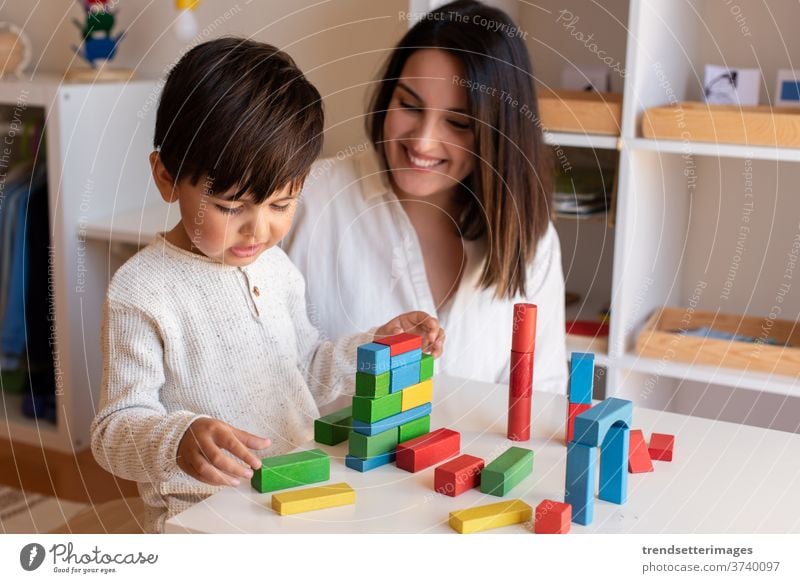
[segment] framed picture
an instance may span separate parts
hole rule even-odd
[[[758,105],[761,78],[759,69],[749,69],[731,68],[714,65],[705,65],[704,95],[706,103],[713,104],[746,105]]]
[[[774,106],[789,106],[800,107],[800,70],[780,69],[777,75],[777,81],[774,99]]]

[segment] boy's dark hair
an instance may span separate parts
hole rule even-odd
[[[324,119],[320,94],[287,54],[270,45],[245,39],[227,37],[200,44],[185,54],[169,74],[160,99],[156,117],[154,144],[165,167],[175,181],[188,178],[194,186],[202,179],[209,180],[210,193],[218,195],[236,187],[234,199],[250,193],[255,203],[262,203],[278,190],[290,185],[297,192],[322,148]]]

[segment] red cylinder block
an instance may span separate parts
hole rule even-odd
[[[508,423],[507,436],[509,440],[516,441],[526,441],[530,439],[531,416],[532,397],[524,397],[516,398],[510,397],[509,404]]]
[[[526,303],[516,303],[514,309],[512,327],[512,351],[523,353],[533,353],[535,346],[537,311],[537,305]]]
[[[512,351],[510,362],[510,378],[509,387],[510,391],[509,395],[513,398],[526,397],[531,397],[533,392],[533,379],[534,353],[520,353]]]

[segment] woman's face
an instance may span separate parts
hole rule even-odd
[[[472,124],[467,112],[467,91],[462,83],[463,69],[459,60],[445,51],[434,49],[425,49],[414,52],[406,62],[389,104],[384,123],[385,154],[394,186],[409,197],[427,197],[439,194],[448,194],[473,171],[474,163]]]

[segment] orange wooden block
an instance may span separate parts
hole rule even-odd
[[[535,508],[534,525],[534,532],[537,534],[565,534],[569,532],[572,519],[572,509],[571,504],[545,499]]]
[[[650,454],[642,430],[631,430],[629,436],[629,448],[628,469],[629,473],[644,473],[653,471],[653,467]]]
[[[398,446],[396,452],[396,467],[411,472],[416,472],[436,464],[460,452],[460,433],[446,428],[441,428],[434,431],[403,443]]]
[[[662,461],[672,461],[674,444],[675,439],[673,435],[666,434],[652,433],[649,448],[649,452],[652,459]]]
[[[574,432],[574,419],[580,414],[591,408],[592,404],[574,403],[569,403],[568,406],[567,422],[565,438],[565,442],[568,443],[573,440]]]

